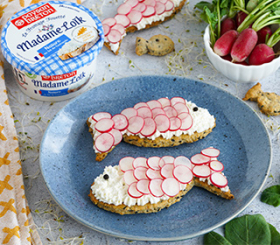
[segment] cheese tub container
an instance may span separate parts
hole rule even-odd
[[[16,13],[6,24],[1,35],[1,46],[3,54],[6,59],[11,65],[18,85],[21,91],[27,95],[35,99],[45,101],[60,101],[74,97],[87,89],[95,73],[95,69],[97,57],[103,46],[104,40],[104,35],[102,25],[99,19],[93,12],[81,5],[68,2],[56,1],[51,1],[34,4]]]

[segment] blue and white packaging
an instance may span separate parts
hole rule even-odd
[[[1,37],[1,46],[3,54],[7,61],[12,65],[16,80],[21,90],[29,96],[35,99],[46,101],[60,101],[74,97],[87,89],[95,72],[96,60],[99,53],[103,46],[104,40],[104,34],[101,22],[95,14],[84,6],[68,2],[56,1],[51,1],[34,4],[16,13],[8,22],[4,28]]]

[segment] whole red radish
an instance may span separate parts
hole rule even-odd
[[[236,16],[236,24],[238,28],[239,26],[244,20],[247,16],[247,14],[241,11],[239,11]]]
[[[272,33],[271,29],[267,26],[261,29],[257,32],[258,36],[258,44],[261,43],[266,43],[266,39],[267,41],[268,39],[272,34]]]
[[[224,19],[221,23],[221,36],[226,32],[230,30],[236,30],[236,25],[235,20],[228,17]]]
[[[258,44],[253,50],[249,57],[249,64],[252,65],[260,65],[262,64],[271,62],[275,57],[275,54],[272,48],[263,43],[262,44]]]
[[[256,45],[258,40],[258,37],[257,32],[250,28],[247,28],[240,33],[237,38],[233,45],[230,54],[231,52],[231,57],[233,58],[233,62],[241,62],[245,60],[250,54]]]
[[[229,30],[220,37],[215,43],[213,48],[214,52],[220,56],[224,56],[229,54],[233,45],[237,38],[238,34],[239,33],[235,30]]]

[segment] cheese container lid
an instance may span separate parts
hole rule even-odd
[[[16,13],[6,24],[1,35],[1,43],[3,55],[12,66],[22,71],[32,74],[45,75],[49,76],[54,75],[65,74],[76,70],[93,61],[99,53],[104,44],[104,35],[101,21],[98,18],[94,13],[85,7],[74,3],[58,1],[51,1],[47,2],[41,2],[30,6]],[[77,48],[83,51],[64,60],[62,54],[77,50]]]

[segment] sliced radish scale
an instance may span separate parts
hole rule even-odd
[[[109,132],[114,127],[115,123],[112,119],[108,118],[104,118],[100,119],[100,120],[96,122],[95,127],[96,130],[101,133]]]
[[[217,149],[213,147],[209,147],[209,148],[204,149],[201,151],[202,152],[200,153],[204,155],[212,158],[216,158],[220,155],[220,151]]]
[[[128,108],[124,109],[121,113],[123,115],[127,117],[127,119],[130,119],[132,117],[137,116],[137,110],[133,108]]]
[[[210,179],[211,183],[217,187],[222,188],[226,187],[228,184],[228,182],[226,178],[223,174],[218,172],[215,172],[210,175]]]
[[[131,22],[129,18],[125,15],[120,15],[118,14],[114,17],[117,23],[123,25],[125,28],[129,26]]]
[[[150,157],[147,159],[147,163],[148,167],[154,170],[158,170],[160,169],[159,165],[160,157],[156,156],[152,156],[154,157]]]
[[[128,120],[126,116],[122,114],[117,114],[113,116],[112,119],[115,122],[114,127],[114,128],[119,130],[121,131],[125,130],[128,126]]]
[[[166,114],[169,118],[178,116],[178,114],[176,110],[175,111],[174,107],[170,106],[167,106],[162,109],[164,110]]]
[[[165,115],[157,115],[154,119],[156,123],[157,127],[157,129],[160,131],[158,132],[164,133],[168,131],[170,127],[170,122],[169,118]]]
[[[211,172],[211,170],[209,166],[207,165],[197,165],[195,166],[194,166],[192,170],[194,175],[199,178],[208,178],[210,176]]]
[[[134,158],[132,157],[126,157],[122,158],[119,162],[119,167],[122,172],[125,172],[129,170],[133,170],[134,169],[132,164],[134,160]]]
[[[107,18],[102,21],[102,25],[106,24],[107,25],[110,27],[114,26],[116,24],[116,20],[113,18]]]
[[[171,11],[174,7],[174,3],[172,1],[168,0],[165,4],[166,12],[169,11]]]
[[[122,136],[123,136],[121,132],[119,130],[112,128],[114,129],[111,129],[108,133],[112,134],[114,138],[114,146],[118,145],[122,140]]]
[[[190,159],[193,164],[195,165],[199,165],[208,164],[211,160],[211,158],[203,155],[199,153],[200,154],[195,154],[195,155],[190,158],[192,159]]]
[[[175,158],[172,156],[163,156],[160,160],[159,164],[161,167],[165,164],[174,164]]]
[[[124,3],[120,5],[117,9],[117,13],[122,15],[126,15],[130,13],[132,9],[132,6],[127,3]]]
[[[104,37],[105,35],[106,37],[109,33],[111,29],[111,27],[109,25],[105,24],[103,24]]]
[[[135,178],[138,180],[143,179],[147,179],[146,172],[148,168],[140,166],[140,167],[135,168],[133,173]]]
[[[181,119],[177,117],[171,117],[170,120],[170,129],[168,130],[172,131],[176,131],[180,129],[182,124]]]
[[[95,142],[95,147],[97,151],[102,152],[108,152],[114,145],[114,138],[112,134],[108,133],[103,133],[96,137]]]
[[[193,123],[193,119],[191,115],[188,113],[184,112],[180,114],[179,113],[178,118],[180,118],[182,123],[181,126],[181,128],[179,128],[183,131],[189,130],[192,127]]]
[[[156,1],[163,3],[164,4],[169,0],[158,0]]]
[[[143,194],[137,190],[136,186],[137,182],[135,182],[130,185],[129,186],[127,191],[129,195],[133,198],[139,198],[143,196]]]
[[[163,179],[162,175],[160,174],[160,170],[156,170],[149,168],[148,170],[147,168],[146,174],[147,178],[151,180],[154,179]]]
[[[144,167],[148,168],[147,162],[147,158],[143,157],[139,157],[135,158],[132,164],[133,167],[136,168],[142,166],[140,167]]]
[[[177,103],[184,103],[185,105],[186,102],[184,98],[180,97],[172,97],[170,100],[172,106],[173,106]]]
[[[153,110],[152,108],[152,113],[154,119],[157,115],[166,115],[164,110],[161,108],[154,108]]]
[[[190,169],[192,168],[192,164],[191,162],[187,157],[183,156],[180,156],[176,157],[174,161],[174,165],[175,167],[181,165],[183,165],[189,167]]]
[[[134,6],[138,5],[138,0],[129,0],[125,2],[133,7],[136,7]]]
[[[162,107],[170,106],[171,104],[170,100],[167,98],[164,97],[157,100],[161,103]]]
[[[145,195],[146,195],[150,194],[149,185],[150,181],[147,179],[141,179],[137,182],[136,186],[137,190],[141,193]]]
[[[122,35],[119,31],[111,28],[111,30],[109,34],[107,36],[108,41],[114,44],[118,43],[121,39]]]
[[[134,134],[138,134],[143,129],[144,125],[145,122],[143,118],[139,116],[136,116],[129,118],[129,125],[127,129],[130,133]]]
[[[92,119],[97,122],[98,121],[101,119],[106,118],[112,118],[112,115],[110,113],[106,112],[97,112],[99,113],[94,113],[96,114],[92,115]]]
[[[209,165],[209,166],[211,169],[212,170],[216,172],[222,172],[224,170],[224,166],[220,161],[216,160],[212,160]]]
[[[158,1],[157,1],[155,6],[156,14],[159,15],[163,14],[165,11],[165,5],[162,3]]]
[[[125,171],[125,172],[123,176],[123,181],[124,179],[125,184],[130,185],[133,183],[137,182],[137,180],[134,176],[134,170],[129,170]]]
[[[139,116],[145,119],[146,118],[152,118],[152,112],[150,108],[148,107],[139,107],[141,108],[137,108],[137,112],[138,116]]]
[[[124,35],[126,31],[124,26],[121,24],[117,24],[115,25],[110,29],[112,30],[116,30],[120,32],[122,36],[123,35]]]
[[[179,102],[175,104],[174,103],[173,108],[177,111],[178,115],[181,113],[186,112],[184,113],[189,113],[189,110],[185,103],[183,103]]]
[[[141,21],[143,16],[142,17],[142,13],[138,11],[133,10],[126,16],[130,19],[131,23],[132,24],[136,24],[140,22]],[[145,13],[144,11],[143,15]]]
[[[156,11],[155,12],[155,7],[148,5],[147,6],[147,7],[145,11],[143,13],[143,17],[146,17],[147,18],[152,16],[155,15]]]
[[[161,197],[165,194],[164,193],[161,188],[163,180],[161,179],[152,179],[151,181],[150,179],[149,187],[150,193],[155,197]]]
[[[148,6],[152,6],[155,7],[156,3],[156,1],[154,0],[145,0],[143,3]]]
[[[145,137],[149,137],[153,135],[156,131],[156,125],[155,121],[151,118],[145,118],[144,121],[144,126],[141,131],[140,133]]]
[[[148,104],[145,102],[140,102],[136,104],[135,104],[133,108],[136,109],[143,107],[145,107],[149,108]]]
[[[165,179],[164,179],[161,186],[162,190],[167,196],[172,197],[176,196],[180,191],[180,186],[178,181],[174,178],[167,178]]]
[[[137,5],[132,9],[138,11],[142,13],[146,10],[147,6],[143,3],[139,3],[141,2],[139,1],[138,5]]]
[[[193,174],[189,167],[188,167],[184,165],[179,165],[174,168],[173,173],[174,177],[181,183],[183,184],[187,184],[191,182],[193,179]]]
[[[162,108],[162,106],[160,102],[156,100],[150,100],[152,101],[148,101],[147,104],[150,108],[151,110],[155,108]]]
[[[161,168],[160,173],[163,178],[172,178],[173,176],[173,174],[174,164],[166,164]]]

